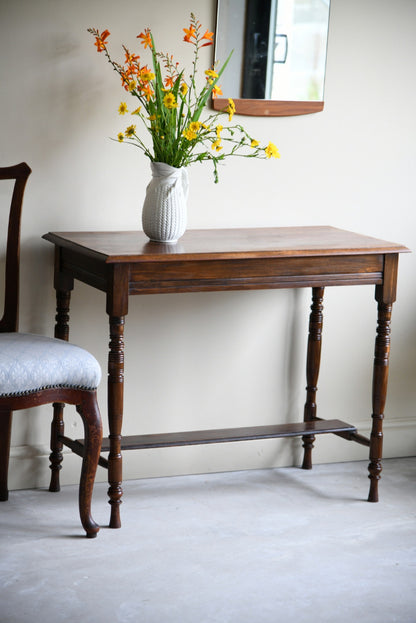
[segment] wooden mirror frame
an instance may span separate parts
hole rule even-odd
[[[324,108],[324,101],[309,100],[299,101],[271,100],[259,99],[245,99],[232,97],[235,107],[235,111],[237,114],[253,116],[292,116],[310,114],[322,111]],[[218,98],[212,98],[212,105],[215,111],[219,111],[224,110],[228,105],[228,98]],[[215,30],[216,36],[218,31],[218,19],[219,9],[217,0],[216,21]]]
[[[272,100],[232,98],[235,105],[235,112],[242,115],[261,116],[290,116],[310,114],[322,111],[324,107],[324,101],[294,101]],[[228,103],[228,99],[220,98],[216,98],[212,100],[214,110],[219,111],[227,107]]]

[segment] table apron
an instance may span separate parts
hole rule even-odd
[[[384,257],[380,255],[366,255],[368,256],[308,257],[232,260],[218,260],[187,262],[172,261],[136,264],[131,265],[129,277],[129,294],[138,294],[172,292],[212,291],[254,289],[304,287],[308,286],[315,287],[333,285],[381,284],[383,280]]]
[[[334,285],[352,285],[373,284],[378,285],[383,284],[384,254],[377,254],[342,256],[283,257],[271,258],[255,258],[232,260],[219,260],[134,262],[110,264],[96,257],[91,257],[73,250],[61,249],[60,272],[65,273],[104,292],[109,292],[112,273],[116,265],[120,271],[127,271],[128,295],[179,292],[263,289],[307,287],[320,287]]]
[[[72,249],[60,248],[59,272],[63,274],[79,280],[99,290],[106,292],[108,291],[109,277],[109,269],[113,270],[101,259],[71,250]]]

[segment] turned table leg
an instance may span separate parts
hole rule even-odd
[[[390,339],[390,328],[392,305],[378,302],[378,319],[374,358],[372,400],[372,427],[370,439],[369,468],[370,487],[368,501],[373,502],[378,502],[378,481],[380,480],[382,468],[381,462],[382,456],[383,434],[382,427],[384,416],[384,410],[386,399],[388,375],[389,363]]]
[[[121,528],[120,511],[121,498],[123,493],[122,486],[122,468],[121,437],[123,413],[124,367],[124,316],[121,317],[110,317],[110,336],[108,366],[108,413],[110,449],[108,459],[108,479],[109,485],[108,494],[111,507],[110,528]]]
[[[390,329],[392,306],[396,298],[398,254],[385,256],[384,266],[383,283],[375,288],[375,298],[378,304],[377,311],[377,326],[374,355],[372,394],[372,428],[370,438],[370,450],[369,454],[370,462],[368,467],[370,482],[368,502],[378,502],[378,483],[381,477],[382,466],[381,462],[382,456],[384,410],[386,401],[389,365],[390,343]]]
[[[317,385],[320,365],[323,319],[323,305],[324,287],[314,287],[312,290],[312,299],[311,312],[309,322],[309,330],[307,354],[306,377],[307,375],[306,400],[304,408],[304,422],[315,420],[317,410],[316,399]],[[315,439],[315,435],[305,435],[302,437],[304,452],[304,457],[302,467],[304,469],[312,469],[312,451]]]

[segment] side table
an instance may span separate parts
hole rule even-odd
[[[100,464],[108,468],[109,500],[111,507],[110,528],[121,527],[120,508],[122,493],[122,450],[225,442],[282,437],[302,436],[304,450],[303,469],[312,468],[312,449],[316,434],[330,433],[369,446],[369,501],[378,502],[378,483],[381,472],[383,415],[386,397],[389,359],[391,311],[396,295],[398,254],[409,251],[405,246],[334,228],[317,226],[309,227],[189,230],[175,245],[150,242],[142,232],[57,232],[45,234],[43,238],[55,244],[55,263],[54,284],[57,300],[55,336],[67,340],[69,333],[69,314],[70,294],[76,279],[106,293],[106,311],[109,317],[108,398],[109,440],[103,444],[102,451],[109,451],[108,459],[101,457]],[[163,434],[138,435],[122,438],[124,375],[124,326],[127,313],[129,296],[145,294],[312,287],[306,370],[307,384],[303,423]],[[322,420],[317,415],[316,395],[320,361],[323,315],[324,287],[356,285],[373,283],[378,306],[373,371],[372,404],[372,431],[369,439],[359,434],[354,426],[338,420]],[[61,466],[63,444],[82,456],[84,441],[67,439],[63,430],[62,405],[55,404],[51,448],[51,469],[57,475]]]

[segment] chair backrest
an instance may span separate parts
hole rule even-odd
[[[23,162],[17,165],[8,167],[0,167],[0,180],[15,180],[9,214],[6,257],[5,276],[4,312],[0,324],[0,332],[10,332],[17,331],[18,327],[19,285],[20,241],[20,228],[22,207],[24,191],[27,180],[31,172],[31,168]]]

